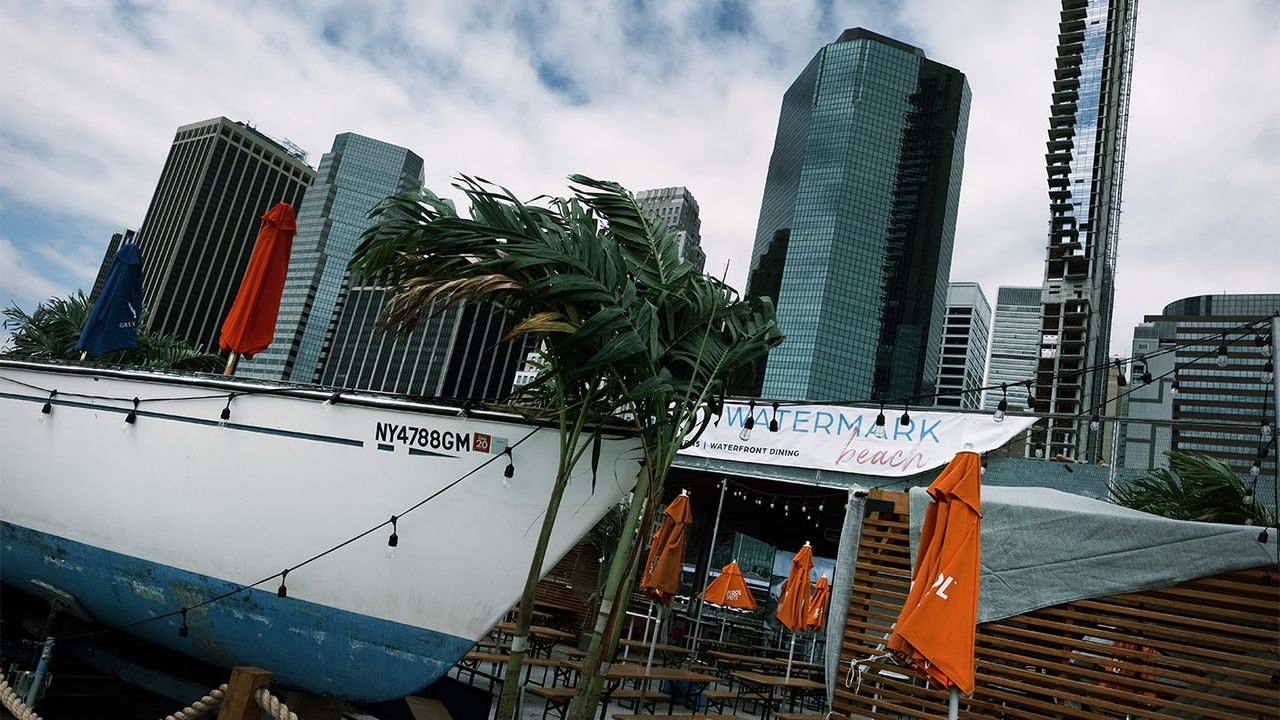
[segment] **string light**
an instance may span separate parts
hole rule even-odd
[[[503,472],[504,477],[502,484],[504,488],[510,488],[510,480],[514,475],[515,470],[512,451],[510,446],[507,446],[503,451],[507,458],[507,464]]]
[[[775,401],[772,404],[772,417],[768,426],[770,432],[777,432],[779,428],[778,418],[779,402]]]
[[[341,389],[332,393],[322,404],[322,410],[325,412],[329,412],[332,408],[340,399],[342,394]]]
[[[1139,360],[1142,364],[1143,369],[1140,378],[1144,385],[1148,385],[1152,383],[1153,379],[1147,362],[1144,356],[1139,356]]]
[[[133,400],[133,407],[125,417],[121,429],[122,432],[128,434],[137,420],[137,409],[140,403],[140,399],[136,397]]]
[[[1125,387],[1128,383],[1123,370],[1123,364],[1121,360],[1116,360],[1115,365],[1117,376],[1117,387]]]
[[[57,395],[57,390],[51,390],[49,397],[43,405],[38,418],[39,422],[46,423],[52,412],[52,401]]]
[[[224,428],[231,415],[230,405],[235,396],[234,394],[230,394],[227,398],[226,404],[220,415],[220,419],[219,426]]]
[[[286,583],[287,576],[290,570],[286,569],[282,571],[280,585],[277,591],[277,597],[282,598],[287,598],[288,594]]]
[[[457,417],[464,420],[470,418],[470,413],[473,408],[473,402],[469,399],[464,401],[457,415]]]
[[[1099,430],[1101,423],[1101,419],[1099,413],[1094,412],[1090,421],[1090,429],[1094,431]]]
[[[1005,418],[1008,406],[1007,397],[1007,383],[1001,383],[1002,397],[997,406],[996,411],[993,416],[993,420],[996,422],[1003,422]]]
[[[1274,434],[1273,427],[1269,421],[1264,420],[1260,429],[1261,437],[1264,442],[1270,442]]]
[[[911,425],[911,420],[909,414],[908,408],[906,403],[904,403],[904,410],[902,415],[899,421],[899,424],[904,427]]]
[[[1263,367],[1260,376],[1261,382],[1264,384],[1270,384],[1274,377],[1272,361],[1268,360]]]
[[[1174,398],[1178,397],[1180,390],[1180,384],[1175,370],[1171,384],[1169,390],[1170,396]]]
[[[388,540],[386,555],[388,559],[395,559],[398,545],[397,523],[398,519],[397,515],[392,515],[390,519],[392,530]]]
[[[879,439],[887,439],[886,420],[884,412],[884,401],[881,401],[880,409],[875,422],[875,428],[873,431],[873,435]]]
[[[1219,345],[1217,353],[1216,362],[1217,366],[1224,369],[1228,364],[1228,352],[1227,345],[1224,343]]]
[[[181,623],[177,633],[179,637],[187,637],[189,633],[187,622],[187,613],[188,609],[186,607],[182,607],[180,611],[181,619]]]
[[[748,416],[743,423],[743,427],[739,434],[739,439],[745,442],[749,440],[754,426],[754,417],[756,404],[753,398],[749,403],[749,411]]]

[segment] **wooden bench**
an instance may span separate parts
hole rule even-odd
[[[525,688],[527,693],[543,699],[545,704],[542,716],[544,720],[550,713],[563,720],[568,706],[577,692],[577,688],[530,686]],[[665,699],[668,703],[670,715],[670,694],[655,690],[643,691],[636,689],[626,688],[616,690],[608,694],[608,699],[612,701],[623,700],[639,700],[643,694],[646,704],[655,704]]]
[[[678,716],[680,720],[746,720],[739,715],[713,714],[702,714],[700,715],[682,715]],[[621,714],[614,714],[612,720],[653,720],[653,716],[647,715]]]
[[[704,690],[701,694],[706,701],[706,707],[709,711],[713,709],[724,714],[727,702],[734,701],[734,709],[736,712],[736,702],[738,698],[738,692],[730,690]]]

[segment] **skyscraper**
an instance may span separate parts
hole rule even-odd
[[[364,230],[371,224],[367,213],[390,195],[423,187],[425,165],[419,156],[404,148],[353,133],[337,134],[331,150],[322,157],[316,179],[298,210],[297,230],[272,345],[250,361],[242,362],[237,373],[243,376],[308,383],[313,382],[349,262]]]
[[[144,257],[144,301],[151,331],[173,333],[205,350],[217,351],[220,327],[234,299],[251,254],[263,214],[280,201],[297,206],[315,175],[297,149],[287,148],[247,125],[223,117],[179,127],[136,240]]]
[[[684,187],[669,187],[636,192],[635,197],[638,204],[676,230],[680,258],[692,264],[700,273],[705,269],[705,253],[700,246],[700,220],[698,203],[691,193]]]
[[[1267,422],[1274,434],[1277,419],[1272,387],[1275,360],[1258,341],[1270,338],[1270,329],[1264,321],[1280,310],[1280,294],[1232,294],[1188,297],[1168,304],[1160,315],[1147,315],[1134,332],[1134,377],[1146,369],[1155,381],[1146,385],[1139,380],[1127,398],[1126,421],[1121,426],[1124,467],[1142,469],[1168,465],[1162,451],[1175,450],[1204,453],[1224,461],[1240,474],[1248,473],[1264,440],[1262,425]],[[1274,478],[1276,454],[1270,451],[1262,461],[1262,476]],[[1243,325],[1259,322],[1256,330],[1240,330]]]
[[[986,391],[982,409],[995,412],[1001,399],[1007,399],[1008,410],[1024,410],[1028,408],[1028,390],[1026,382],[1034,378],[1040,341],[1041,287],[1017,287],[1003,286],[998,288],[986,382],[984,386],[991,387],[1007,384],[1007,390]]]
[[[982,386],[990,332],[991,308],[980,286],[971,282],[955,282],[949,284],[936,390],[937,394],[933,404],[937,407],[967,409],[977,409],[981,403],[981,392],[961,392]]]
[[[330,339],[316,373],[316,381],[326,385],[437,398],[492,400],[503,399],[511,390],[515,371],[528,350],[526,340],[502,341],[513,325],[508,316],[485,304],[468,304],[426,313],[417,328],[405,334],[385,331],[378,319],[388,298],[387,286],[349,273],[340,297],[330,333]]]
[[[96,302],[97,297],[105,283],[106,279],[115,256],[121,245],[135,242],[135,231],[131,229],[126,229],[112,235],[89,296],[90,302]]]
[[[1034,410],[1052,416],[1032,432],[1032,449],[1045,456],[1062,455],[1093,461],[1100,455],[1101,438],[1091,431],[1086,417],[1106,399],[1105,373],[1085,372],[1105,365],[1109,356],[1116,257],[1137,0],[1062,0],[1046,159],[1050,211]]]
[[[766,178],[746,294],[773,297],[786,341],[772,351],[754,390],[765,397],[816,401],[881,397],[898,401],[934,392],[961,177],[970,95],[963,73],[927,59],[920,49],[857,27],[820,50],[784,94],[776,138]]]

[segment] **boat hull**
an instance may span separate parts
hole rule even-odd
[[[0,580],[28,591],[36,579],[71,593],[99,621],[215,664],[263,666],[288,685],[313,693],[370,701],[398,698],[438,679],[501,617],[519,597],[559,458],[557,433],[508,416],[458,412],[399,399],[350,393],[326,408],[324,391],[139,372],[50,367],[0,360],[0,521],[3,533]],[[635,484],[635,441],[614,438],[604,443],[596,479],[584,462],[570,480],[543,569],[547,570]],[[397,514],[395,559],[388,559],[390,526],[376,527]],[[287,568],[287,597],[277,597],[280,571]],[[178,634],[183,607],[189,608],[186,637]],[[123,423],[137,396],[137,423]],[[48,415],[39,410],[56,389]]]

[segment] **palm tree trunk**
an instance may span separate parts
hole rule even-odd
[[[562,410],[560,421],[561,435],[560,459],[557,473],[533,555],[518,609],[511,650],[505,670],[498,707],[493,720],[514,720],[520,685],[520,677],[527,646],[537,586],[542,576],[542,568],[565,488],[581,453],[578,446],[590,405],[590,395],[581,405],[577,416],[570,427]]]
[[[613,558],[601,605],[591,633],[590,642],[583,660],[578,692],[570,704],[567,720],[592,720],[605,680],[600,670],[600,658],[613,657],[619,640],[627,601],[633,588],[642,544],[638,541],[637,528],[648,526],[654,515],[652,463],[647,461],[640,475],[635,494],[637,499],[631,506]]]

